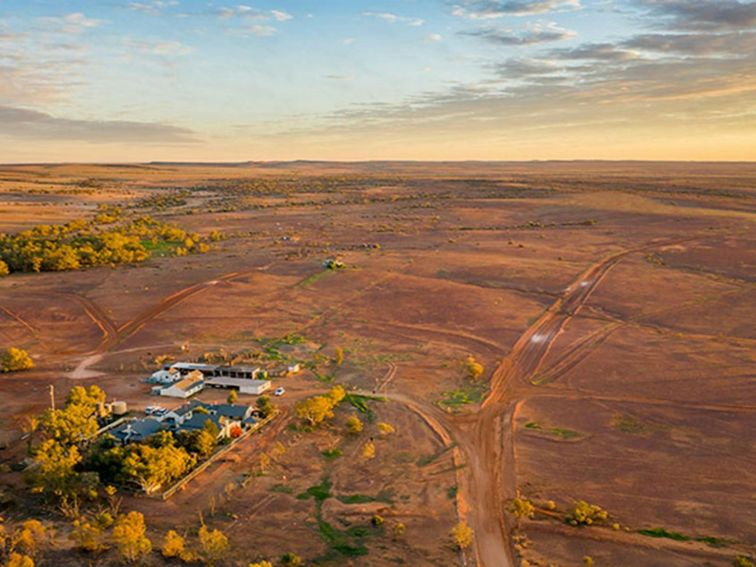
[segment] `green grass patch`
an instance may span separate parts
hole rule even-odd
[[[155,243],[150,239],[146,239],[141,241],[142,246],[149,252],[151,257],[162,257],[174,255],[176,249],[182,245],[182,242],[159,240]]]
[[[441,399],[438,403],[442,408],[447,409],[454,410],[466,405],[473,404],[477,404],[482,401],[485,390],[485,385],[471,384],[468,383],[457,389],[443,393]]]
[[[578,438],[582,435],[578,432],[570,429],[556,427],[544,429],[544,427],[538,423],[532,421],[525,424],[525,428],[535,431],[541,431],[566,440]]]
[[[329,460],[333,460],[339,457],[343,454],[341,450],[338,448],[334,448],[332,449],[327,449],[321,452],[321,453],[325,458]]]
[[[304,492],[297,495],[297,499],[304,500],[311,498],[314,498],[318,504],[331,496],[330,491],[332,484],[328,477],[324,477],[320,484],[312,486]]]
[[[659,528],[644,529],[638,530],[639,534],[649,537],[670,539],[677,541],[691,541],[692,537],[677,532],[669,531],[664,528],[659,527]]]
[[[336,272],[336,270],[325,269],[319,272],[313,274],[296,283],[294,287],[306,287],[313,284],[328,275]]]
[[[355,394],[346,394],[345,400],[354,407],[361,413],[366,416],[366,417],[369,422],[373,422],[375,418],[375,414],[368,404],[369,401],[379,401],[383,402],[387,399],[380,397],[359,395]]]
[[[576,431],[568,429],[560,428],[552,428],[547,431],[551,434],[566,440],[580,437],[580,433]]]
[[[289,486],[281,484],[278,484],[271,487],[270,490],[272,492],[291,494],[293,493],[293,489]]]

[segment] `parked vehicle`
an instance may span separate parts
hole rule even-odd
[[[280,387],[276,389],[274,393],[275,396],[281,396],[285,394],[285,389],[282,387]]]

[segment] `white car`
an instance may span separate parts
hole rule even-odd
[[[276,389],[274,393],[275,396],[281,396],[285,394],[285,389],[282,387],[280,387]]]

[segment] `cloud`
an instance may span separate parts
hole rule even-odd
[[[638,5],[649,9],[649,15],[672,20],[659,25],[668,29],[670,24],[679,30],[704,30],[711,31],[731,29],[748,29],[756,26],[756,3],[733,0],[636,0]]]
[[[280,23],[286,22],[293,19],[292,15],[286,12],[276,9],[270,10],[262,10],[246,5],[240,5],[233,7],[225,7],[221,8],[216,11],[219,17],[225,20],[236,20],[240,22],[239,27],[230,28],[230,31],[239,33],[246,36],[265,37],[269,37],[275,35],[279,29],[270,24],[275,22]]]
[[[434,43],[439,42],[443,40],[443,36],[441,34],[435,33],[431,33],[433,34],[430,34],[425,37],[425,41],[429,43]]]
[[[756,52],[756,33],[733,32],[721,34],[681,33],[675,34],[664,33],[654,34],[643,34],[635,36],[622,42],[621,46],[632,49],[661,53],[683,55],[737,55]]]
[[[88,30],[100,26],[103,22],[99,20],[85,16],[85,14],[80,12],[76,12],[59,17],[48,17],[40,19],[48,31],[67,34],[80,34]]]
[[[60,118],[41,112],[18,107],[0,106],[0,123],[4,124],[0,132],[2,138],[47,141],[78,141],[94,143],[134,143],[157,144],[168,143],[183,144],[198,143],[197,139],[191,130],[175,126],[158,123],[107,120],[103,121]]]
[[[177,0],[150,0],[152,1],[134,2],[129,3],[128,8],[133,11],[137,11],[152,15],[158,15],[166,8],[177,6],[180,2]]]
[[[552,50],[548,53],[550,57],[563,60],[615,61],[614,62],[628,61],[640,58],[640,54],[632,50],[623,49],[611,43],[589,43],[578,46],[577,48]]]
[[[496,19],[507,16],[526,16],[544,14],[559,10],[570,9],[574,10],[582,8],[580,0],[467,0],[460,4],[455,6],[452,11],[453,16],[476,20]]]
[[[529,26],[525,30],[515,31],[510,29],[490,28],[482,28],[471,31],[462,32],[463,35],[471,36],[480,38],[492,43],[509,46],[525,46],[557,41],[562,41],[572,39],[576,36],[575,32],[559,27],[554,22],[546,25],[536,24]]]
[[[248,35],[252,35],[258,37],[269,37],[274,35],[277,33],[277,29],[273,26],[258,24],[250,24],[252,25],[243,26],[240,30],[243,34]]]
[[[398,23],[402,23],[414,27],[419,27],[425,24],[425,20],[418,18],[401,16],[387,12],[363,12],[362,15],[368,17],[379,19],[393,24]]]
[[[293,19],[292,15],[286,12],[279,10],[262,10],[246,5],[239,5],[235,7],[223,7],[218,9],[217,13],[221,18],[226,19],[240,18],[250,20],[284,22]]]
[[[194,49],[178,41],[170,41],[162,40],[156,41],[138,40],[128,42],[129,48],[153,55],[164,56],[181,56],[190,54]]]
[[[532,59],[526,59],[514,58],[494,66],[495,70],[500,77],[506,79],[519,79],[549,76],[562,68],[551,61]]]

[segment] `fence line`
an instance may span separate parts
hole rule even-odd
[[[163,500],[167,500],[192,480],[198,476],[221,457],[235,447],[239,443],[259,430],[277,416],[279,412],[277,411],[265,419],[256,423],[253,427],[243,432],[241,436],[233,440],[227,445],[218,450],[205,461],[191,471],[158,496]]]

